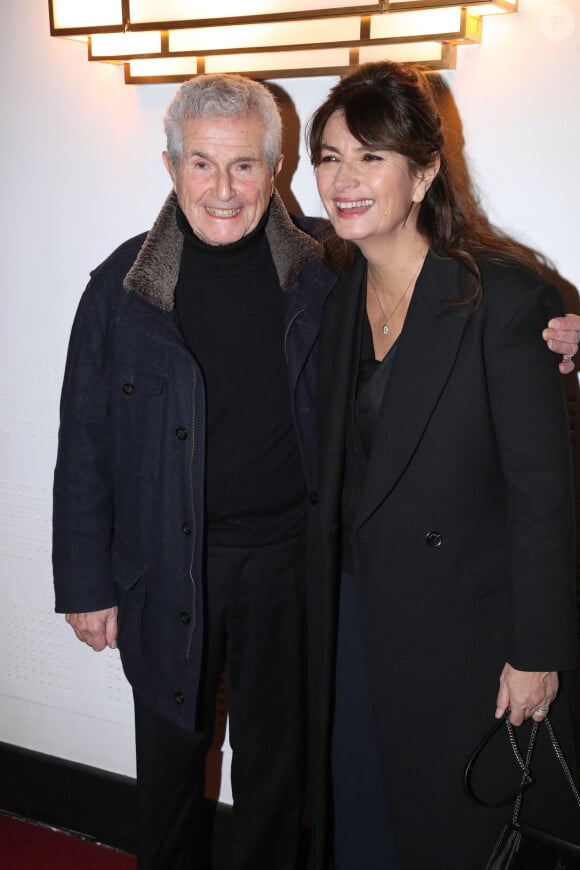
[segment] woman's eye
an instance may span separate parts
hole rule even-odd
[[[364,154],[363,161],[368,162],[381,161],[382,159],[379,155],[372,153]]]
[[[320,161],[321,165],[323,163],[328,163],[335,162],[337,158],[333,155],[325,155],[321,157]]]

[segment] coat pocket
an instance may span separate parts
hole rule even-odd
[[[153,479],[158,478],[166,388],[166,377],[164,373],[149,369],[136,368],[128,366],[120,366],[114,389],[113,400],[113,412],[116,418],[115,425],[115,462],[121,472],[144,478]]]
[[[112,550],[112,562],[114,578],[117,585],[124,591],[129,591],[144,576],[147,566],[138,553],[130,546],[116,537]]]
[[[507,549],[503,547],[465,558],[461,562],[460,574],[461,584],[465,592],[478,598],[482,598],[506,587],[509,583],[509,559]]]
[[[119,646],[124,654],[128,652],[135,653],[142,649],[142,628],[146,613],[147,605],[147,585],[145,579],[147,566],[134,549],[117,537],[113,546],[112,555],[113,574],[117,588],[118,609]]]

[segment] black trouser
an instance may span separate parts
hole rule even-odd
[[[199,731],[189,734],[154,714],[141,699],[135,697],[136,741],[140,826],[138,870],[204,870],[208,866],[203,821],[205,757],[212,741],[217,690],[221,673],[225,672],[228,689],[230,742],[233,750],[231,780],[234,803],[234,840],[231,848],[235,870],[296,870],[304,795],[304,757],[303,539],[250,549],[210,547],[207,556],[206,585],[205,644],[202,693],[204,716]]]

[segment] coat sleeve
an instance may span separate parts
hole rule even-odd
[[[513,294],[508,290],[508,317],[500,318],[499,328],[490,329],[486,342],[486,366],[492,415],[508,496],[513,638],[509,663],[518,670],[540,671],[573,669],[576,664],[575,540],[570,438],[562,385],[556,358],[541,339],[541,332],[549,318],[561,313],[563,304],[555,287],[515,272]]]
[[[93,277],[81,299],[71,332],[61,398],[59,435],[53,494],[53,567],[57,612],[88,612],[113,606],[116,602],[110,554],[113,522],[113,492],[110,420],[106,377],[109,322],[113,313],[107,302],[102,281]]]

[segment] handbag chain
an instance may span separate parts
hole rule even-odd
[[[523,776],[519,791],[514,806],[512,821],[516,827],[519,823],[519,816],[525,787],[533,781],[530,772],[531,759],[540,723],[534,720],[531,732],[525,762],[518,747],[512,725],[508,715],[505,720],[511,746],[515,757],[523,772]],[[580,808],[580,795],[560,746],[548,717],[546,715],[544,722],[549,734],[553,749],[559,761],[577,804]]]

